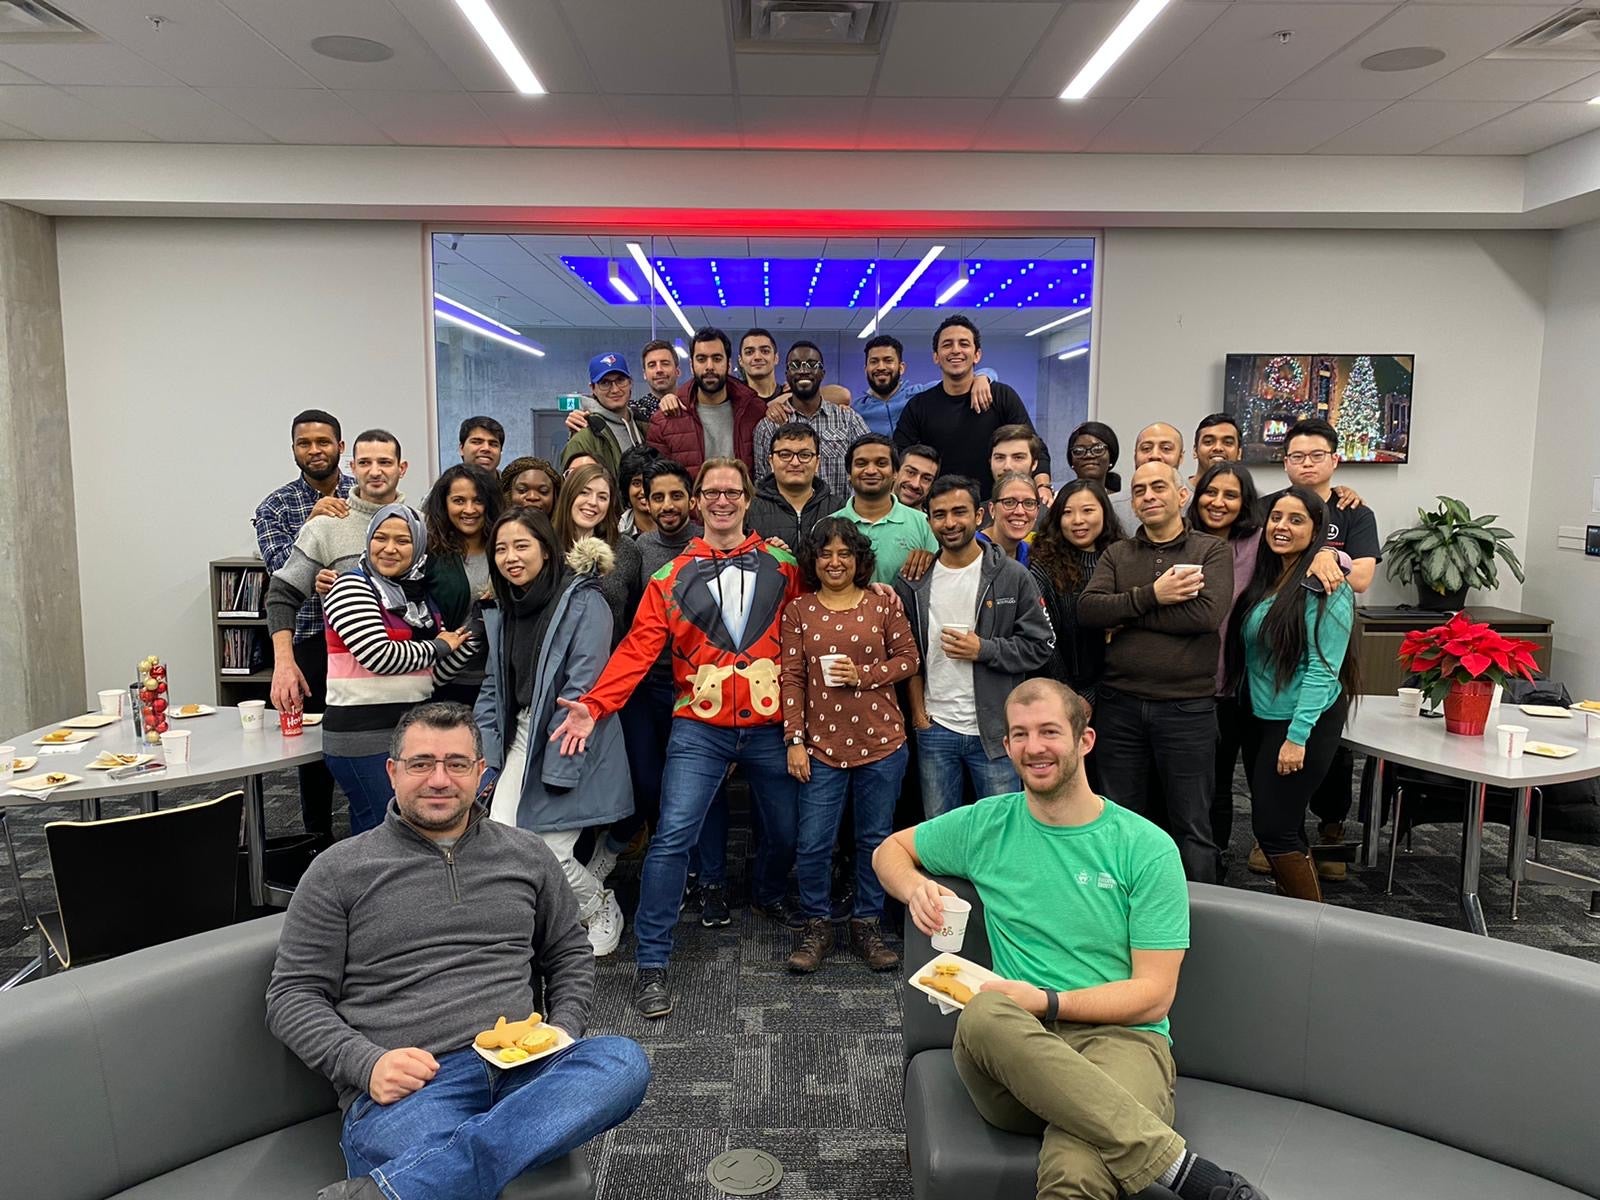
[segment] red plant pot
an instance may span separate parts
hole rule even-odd
[[[1444,700],[1445,723],[1447,732],[1467,736],[1481,736],[1485,730],[1495,684],[1487,680],[1474,680],[1469,682],[1457,682],[1452,685]]]

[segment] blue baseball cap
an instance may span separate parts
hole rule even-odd
[[[631,375],[625,357],[614,352],[606,352],[590,359],[589,372],[591,387],[607,374],[620,373],[631,380]]]

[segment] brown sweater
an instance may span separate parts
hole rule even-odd
[[[1107,548],[1077,605],[1079,623],[1114,631],[1106,651],[1104,686],[1145,701],[1209,698],[1215,694],[1220,628],[1232,600],[1232,555],[1226,541],[1186,527],[1178,538],[1159,545],[1151,542],[1145,529]],[[1154,580],[1177,564],[1199,564],[1205,573],[1200,595],[1181,604],[1163,605],[1155,599]]]
[[[894,685],[918,672],[920,659],[908,619],[899,604],[868,591],[854,609],[836,612],[825,607],[815,594],[801,596],[787,605],[782,618],[782,664],[780,678],[786,740],[803,733],[811,756],[831,766],[845,768],[871,763],[894,753],[905,741],[904,721],[895,696]],[[830,687],[825,684],[819,657],[836,653],[850,657],[862,679],[858,687]]]

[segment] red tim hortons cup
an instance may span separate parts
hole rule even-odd
[[[297,708],[290,710],[280,710],[279,714],[281,735],[285,737],[295,737],[303,734],[303,711]]]

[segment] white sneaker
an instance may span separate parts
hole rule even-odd
[[[603,885],[616,866],[619,858],[619,852],[610,849],[608,834],[602,833],[597,840],[596,848],[586,866],[590,874]]]
[[[614,952],[620,943],[624,928],[624,917],[613,891],[608,889],[603,894],[602,906],[586,923],[587,932],[595,957],[604,957]]]

